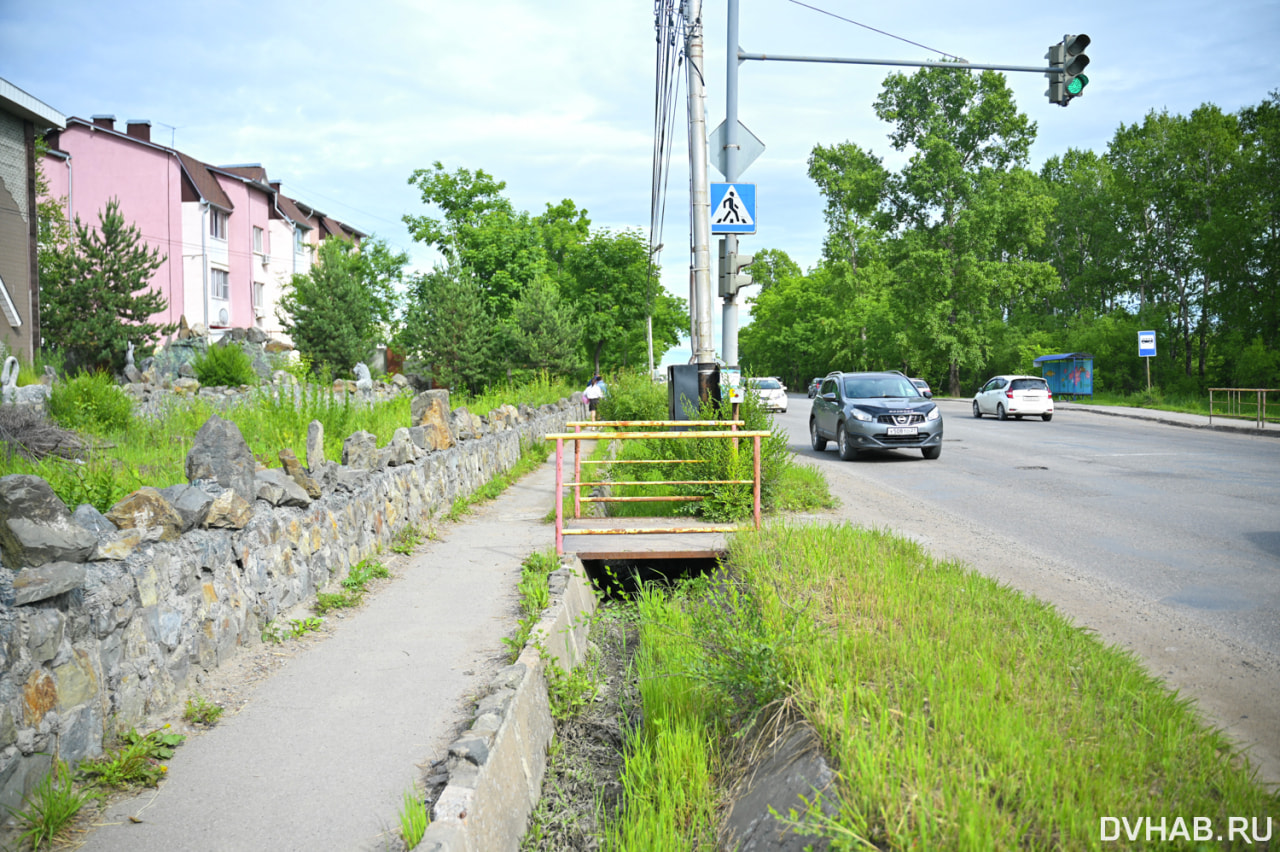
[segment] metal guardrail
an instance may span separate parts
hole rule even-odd
[[[1263,428],[1268,420],[1268,405],[1267,394],[1274,394],[1272,404],[1278,409],[1274,419],[1280,421],[1280,389],[1209,388],[1209,422],[1211,426],[1215,410],[1215,392],[1220,394],[1219,402],[1227,410],[1219,412],[1219,416],[1245,417],[1247,408],[1252,407],[1255,424],[1258,428]],[[1247,395],[1253,395],[1251,399]]]
[[[738,427],[745,425],[741,420],[725,421],[572,421],[566,424],[576,430],[571,433],[550,433],[545,438],[556,442],[556,478],[555,529],[557,555],[564,555],[563,536],[568,535],[610,535],[708,533],[734,532],[761,527],[761,439],[770,435],[770,431],[739,431]],[[566,529],[564,514],[564,489],[571,486],[574,491],[574,519],[581,518],[581,504],[585,502],[653,502],[702,501],[703,497],[695,495],[680,496],[582,497],[580,488],[598,483],[582,480],[582,466],[596,464],[698,464],[702,459],[648,460],[582,460],[582,442],[589,440],[631,440],[644,439],[685,440],[719,438],[733,440],[735,448],[741,439],[751,438],[753,443],[753,478],[737,480],[708,480],[702,479],[614,482],[610,484],[636,486],[665,485],[753,484],[753,525],[707,525],[695,527],[645,526],[611,528]],[[574,442],[574,476],[571,482],[564,482],[564,441]],[[647,429],[679,427],[679,431],[582,431],[582,427],[593,428]],[[701,431],[696,427],[712,427],[712,431]]]

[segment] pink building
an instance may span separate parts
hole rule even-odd
[[[136,225],[149,245],[160,250],[165,259],[152,281],[168,302],[167,310],[152,319],[158,323],[177,323],[184,315],[189,325],[203,324],[217,336],[222,329],[255,327],[277,338],[286,339],[275,311],[283,288],[294,274],[307,274],[320,240],[337,235],[357,242],[366,235],[280,193],[280,181],[270,181],[261,165],[212,166],[151,140],[150,121],[128,121],[124,133],[115,128],[115,117],[98,115],[89,120],[68,117],[65,129],[48,135],[50,150],[42,164],[52,198],[65,200],[68,219],[95,226],[109,198],[117,198],[126,223]]]

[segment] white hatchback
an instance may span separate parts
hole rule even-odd
[[[766,410],[785,413],[788,407],[788,399],[785,386],[775,377],[748,378],[748,387],[752,393],[756,395],[762,408]]]
[[[1040,416],[1045,421],[1051,421],[1053,414],[1053,401],[1052,394],[1045,379],[1040,377],[1019,375],[1002,375],[991,378],[976,394],[973,401],[973,417],[979,418],[986,414],[992,414],[1002,421],[1012,417],[1020,420],[1025,416]]]

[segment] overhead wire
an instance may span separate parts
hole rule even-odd
[[[787,0],[792,3],[810,10],[836,19],[903,42],[941,56],[950,58],[959,61],[964,61],[962,57],[943,51],[932,48],[922,44],[840,15],[799,0]]]

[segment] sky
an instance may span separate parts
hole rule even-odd
[[[439,258],[409,237],[402,215],[438,215],[407,181],[416,168],[481,169],[507,184],[504,192],[517,209],[537,213],[567,197],[586,210],[595,228],[648,230],[653,152],[656,51],[653,2],[634,0],[367,0],[361,3],[226,0],[221,3],[78,0],[0,0],[0,77],[67,116],[151,120],[153,139],[214,165],[261,164],[286,193],[409,253],[414,268],[429,269]],[[1038,127],[1029,167],[1073,148],[1103,152],[1120,125],[1140,123],[1151,110],[1185,115],[1206,102],[1230,112],[1259,103],[1280,86],[1280,2],[1270,0],[1081,0],[1075,3],[1033,4],[1008,0],[856,2],[849,0],[741,0],[739,45],[748,53],[904,60],[936,60],[943,52],[975,62],[1043,67],[1045,50],[1068,33],[1090,35],[1089,88],[1066,108],[1048,103],[1042,74],[1008,72],[1017,105]],[[739,118],[766,147],[740,179],[756,184],[757,233],[740,239],[741,252],[781,248],[806,270],[819,261],[824,230],[823,201],[806,172],[812,147],[850,141],[883,157],[891,170],[902,164],[872,106],[886,75],[911,68],[749,61],[740,65]],[[668,185],[660,259],[664,287],[687,299],[690,255],[687,122],[681,109]],[[707,130],[725,118],[727,0],[703,0]],[[687,360],[688,345],[668,353],[667,364]],[[720,344],[719,308],[713,337]]]

